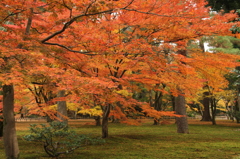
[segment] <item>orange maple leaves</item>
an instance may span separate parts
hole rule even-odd
[[[236,65],[234,57],[229,55],[203,53],[193,50],[189,51],[188,57],[178,54],[178,50],[186,50],[188,40],[195,40],[203,36],[218,35],[230,35],[229,29],[233,24],[227,22],[235,18],[236,14],[217,15],[210,17],[208,8],[203,7],[207,3],[203,0],[188,1],[172,0],[129,0],[109,1],[105,0],[87,1],[70,0],[60,1],[50,0],[42,1],[38,0],[13,2],[6,0],[0,3],[1,13],[0,17],[1,37],[0,51],[3,58],[10,58],[12,62],[8,63],[11,68],[8,73],[11,82],[23,84],[32,81],[28,78],[39,74],[46,76],[60,89],[64,89],[72,93],[85,94],[97,94],[103,104],[108,102],[116,106],[116,111],[125,106],[117,106],[116,102],[120,101],[132,109],[136,105],[134,101],[115,92],[125,89],[131,92],[135,91],[135,83],[141,83],[147,88],[163,82],[175,96],[179,93],[178,89],[184,90],[186,95],[190,95],[203,85],[203,80],[208,80],[215,84],[217,79],[223,79],[223,73],[215,70],[223,70],[224,73]],[[149,106],[142,104],[143,111],[160,116],[165,113],[153,111]],[[32,17],[30,33],[27,37],[25,33],[27,20]]]

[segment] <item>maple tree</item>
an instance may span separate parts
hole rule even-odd
[[[3,86],[3,115],[4,125],[3,130],[4,142],[6,157],[9,158],[18,158],[19,156],[19,151],[16,133],[15,127],[14,108],[14,87],[13,85],[14,81],[22,81],[21,77],[18,76],[22,73],[20,73],[15,70],[20,69],[23,61],[25,62],[20,54],[16,54],[15,57],[13,52],[15,52],[24,53],[23,49],[21,49],[22,46],[18,43],[17,39],[10,49],[6,49],[7,47],[6,43],[7,44],[9,39],[5,38],[8,36],[12,36],[12,40],[14,36],[12,35],[10,31],[6,30],[6,28],[2,28],[1,33],[2,34],[1,39],[1,56],[2,74]],[[1,17],[1,27],[5,25],[4,23],[4,19],[2,19],[6,14],[2,16]],[[25,34],[28,35],[29,33],[29,29],[26,29]],[[11,73],[9,72],[13,72],[16,73],[13,78]],[[1,8],[4,6],[1,2]]]
[[[228,82],[225,77],[225,75],[231,72],[238,63],[235,59],[240,57],[237,57],[233,55],[222,53],[210,53],[204,52],[205,56],[204,58],[198,57],[196,60],[199,66],[195,66],[195,67],[198,71],[200,77],[201,76],[205,81],[203,86],[203,90],[207,90],[202,92],[203,97],[202,102],[204,109],[203,113],[202,120],[206,120],[208,115],[210,119],[210,120],[207,121],[213,121],[214,124],[214,114],[210,115],[209,109],[215,107],[214,108],[216,112],[216,104],[214,107],[212,103],[211,102],[216,99],[212,98],[219,92],[223,92],[228,86]],[[204,67],[200,65],[203,64],[197,60],[204,61],[210,60],[209,63],[204,63],[204,65],[205,65],[205,69],[201,69]],[[219,65],[226,65],[229,67],[219,67]],[[214,64],[211,59],[211,58],[214,58]],[[211,112],[214,113],[213,109]]]
[[[239,33],[240,33],[239,29],[240,29],[238,25],[233,25],[231,29],[230,29],[234,35],[235,36],[223,36],[211,37],[208,41],[211,47],[212,45],[213,47],[212,51],[215,52],[221,52],[234,54],[238,54],[239,52]],[[214,11],[220,12],[223,14],[230,12],[234,12],[240,15],[239,9],[239,5],[240,5],[239,1],[234,1],[236,0],[230,1],[224,1],[218,0],[220,1],[212,0],[208,0],[209,2],[208,6],[210,6],[213,12]],[[235,101],[234,112],[233,114],[232,108],[229,115],[232,116],[230,117],[236,116],[237,122],[239,121],[237,115],[235,114],[238,114],[238,98],[237,87],[233,87],[233,82],[234,84],[237,80],[234,74],[236,74],[237,70],[237,68],[226,76],[229,82],[229,87],[226,89],[235,89],[236,93],[233,94],[236,94]],[[239,21],[239,18],[237,18],[232,21]],[[233,80],[234,78],[235,80],[235,81]]]
[[[10,112],[13,116],[13,84],[23,84],[28,77],[38,74],[48,75],[57,79],[58,90],[72,91],[80,96],[83,94],[93,95],[103,111],[102,120],[102,137],[108,137],[108,118],[111,114],[122,121],[120,122],[137,124],[125,115],[140,113],[135,109],[136,105],[141,106],[142,113],[155,118],[166,115],[174,115],[173,112],[166,112],[154,110],[150,105],[133,99],[131,95],[126,95],[120,91],[125,91],[131,93],[136,88],[133,83],[140,83],[149,88],[157,84],[165,84],[173,95],[184,101],[183,97],[189,95],[203,85],[197,73],[207,63],[220,64],[209,58],[215,57],[222,60],[226,57],[221,54],[208,55],[206,60],[205,55],[193,50],[191,54],[192,58],[188,58],[186,52],[187,42],[191,39],[197,39],[203,36],[213,35],[230,35],[229,28],[234,24],[224,23],[236,18],[236,14],[215,15],[210,19],[209,8],[205,8],[206,2],[202,0],[185,1],[179,0],[152,0],[148,1],[142,0],[120,0],[116,1],[94,0],[85,0],[81,1],[75,0],[41,0],[15,1],[3,0],[0,4],[1,13],[0,17],[1,35],[1,62],[3,66],[1,80],[3,84],[4,100],[4,113]],[[45,63],[57,63],[59,67],[47,67]],[[180,104],[184,115],[185,103],[176,103],[177,108]],[[18,148],[10,153],[16,158],[18,154]],[[228,62],[221,68],[229,67]],[[170,44],[175,42],[176,48]],[[75,101],[82,101],[80,97]],[[8,98],[4,95],[12,95]],[[7,147],[6,153],[10,151]],[[15,119],[11,115],[11,120]],[[17,141],[8,141],[9,143]]]
[[[33,9],[26,7],[29,5],[22,2],[14,2],[2,1],[0,6],[1,10],[0,22],[1,30],[1,44],[0,48],[1,52],[1,78],[3,89],[3,109],[4,125],[3,129],[4,133],[4,143],[6,155],[7,158],[19,158],[19,153],[18,144],[17,140],[15,127],[14,108],[14,85],[22,85],[25,83],[25,79],[30,75],[29,70],[39,69],[37,68],[44,62],[40,59],[44,59],[42,55],[39,51],[39,49],[33,49],[38,46],[33,44],[29,38],[32,23],[32,19]],[[24,12],[26,8],[27,12]],[[16,9],[18,11],[15,13]],[[22,4],[24,5],[17,5]]]

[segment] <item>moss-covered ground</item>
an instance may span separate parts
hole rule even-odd
[[[91,145],[77,149],[74,153],[61,156],[58,158],[69,159],[176,159],[180,158],[187,159],[237,159],[240,154],[240,124],[234,123],[232,121],[222,120],[217,121],[217,125],[213,125],[209,122],[200,122],[199,120],[191,119],[189,121],[189,126],[190,134],[180,134],[176,133],[176,126],[173,121],[169,121],[162,125],[156,126],[152,125],[152,121],[145,119],[141,126],[134,126],[117,123],[109,123],[109,138],[106,139],[106,143],[101,145]],[[44,151],[41,144],[34,143],[23,140],[22,136],[29,134],[29,124],[34,123],[44,123],[44,121],[34,121],[28,122],[17,122],[16,125],[19,144],[21,154],[20,155],[22,159],[47,159],[49,158]],[[73,120],[69,122],[71,128],[78,132],[80,134],[91,134],[95,136],[101,136],[101,127],[94,126],[94,121],[90,119],[86,120],[81,119],[79,120]],[[2,138],[1,140],[0,149],[0,159],[4,159],[4,151]]]

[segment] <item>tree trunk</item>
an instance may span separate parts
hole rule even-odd
[[[3,119],[4,118],[0,117],[0,137],[3,137]]]
[[[111,106],[109,103],[103,110],[102,125],[102,138],[107,138],[108,136],[108,120],[110,112]]]
[[[216,119],[215,121],[216,111],[217,106],[216,99],[215,98],[211,98],[211,106],[212,120],[212,125],[216,125]]]
[[[240,123],[240,97],[238,92],[237,100],[236,104],[235,105],[235,112],[234,110],[235,118],[237,123]],[[239,93],[240,92],[239,89],[238,91]]]
[[[175,98],[172,94],[171,96],[172,106],[172,111],[175,111],[175,104],[176,106],[175,102]]]
[[[180,96],[175,97],[175,108],[176,114],[181,115],[183,115],[183,117],[177,117],[176,119],[177,129],[177,133],[189,133],[188,124],[186,112],[185,99],[185,97],[181,95],[178,95]]]
[[[232,107],[235,107],[231,105],[230,108],[230,121],[231,119],[234,123],[234,108]]]
[[[21,120],[23,117],[24,119],[24,114],[22,112],[20,115]]]
[[[46,115],[46,121],[49,123],[55,121],[48,115]]]
[[[67,116],[67,107],[66,100],[62,101],[58,101],[57,104],[57,116],[60,120],[62,122],[68,123]],[[58,92],[58,96],[56,97],[65,97],[65,90],[62,90]]]
[[[160,125],[160,119],[154,118],[154,122],[153,125]]]
[[[108,136],[108,118],[104,117],[102,119],[102,138],[107,138]]]
[[[96,116],[94,117],[96,124],[96,126],[101,126],[101,117],[100,116]]]
[[[204,92],[204,98],[202,102],[202,103],[204,107],[204,109],[201,121],[212,121],[210,113],[210,98],[208,97],[209,93],[210,92]]]
[[[19,151],[18,142],[16,134],[15,122],[14,113],[14,90],[13,85],[4,85],[3,88],[3,116],[4,120],[3,135],[4,143],[6,158],[9,159],[15,159],[19,158]]]
[[[158,111],[161,111],[162,109],[162,96],[163,96],[161,92],[157,91],[156,90],[155,94],[154,109]],[[154,121],[153,125],[159,125],[160,119],[154,118]]]

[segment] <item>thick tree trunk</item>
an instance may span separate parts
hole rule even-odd
[[[14,90],[13,85],[4,85],[3,88],[3,114],[4,122],[3,133],[4,145],[6,157],[8,159],[15,159],[19,158],[19,150],[17,138],[16,133],[15,125],[14,110]]]
[[[62,122],[68,123],[67,116],[67,106],[66,101],[58,101],[57,104],[57,116],[60,120]],[[61,90],[60,92],[59,90],[57,97],[65,97],[65,90]]]
[[[108,118],[104,117],[102,119],[102,138],[107,138],[108,136]]]
[[[182,117],[177,117],[176,119],[177,129],[177,133],[189,133],[188,124],[186,112],[185,99],[185,97],[181,95],[180,95],[176,97],[175,98],[175,108],[176,114],[184,116]]]
[[[102,125],[102,138],[107,138],[108,136],[108,120],[110,112],[111,106],[109,103],[103,110]]]
[[[209,93],[208,92],[204,92],[204,98],[202,102],[202,103],[204,107],[204,109],[201,121],[212,121],[210,113],[210,98],[208,97]]]
[[[101,117],[100,116],[96,116],[94,117],[96,124],[96,126],[101,126]]]

